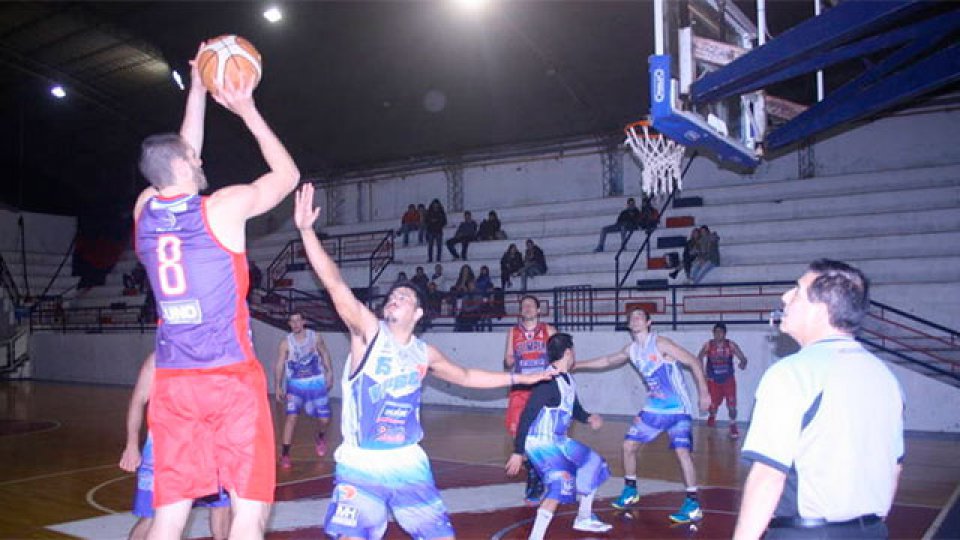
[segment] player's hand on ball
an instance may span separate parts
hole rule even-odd
[[[127,472],[135,472],[141,461],[141,455],[139,449],[135,446],[127,446],[122,455],[119,465],[121,469]]]
[[[603,420],[601,416],[597,414],[593,414],[588,417],[588,423],[592,429],[597,430],[601,428],[603,424]]]
[[[505,466],[506,473],[510,476],[514,476],[518,474],[522,466],[523,462],[523,455],[514,453],[509,458]]]
[[[222,86],[217,86],[216,91],[211,94],[214,100],[232,112],[238,115],[242,115],[249,110],[254,108],[254,104],[252,94],[257,82],[252,79],[244,79],[238,82],[231,80],[226,80]]]
[[[313,208],[314,188],[311,183],[305,183],[297,192],[295,195],[294,219],[297,229],[301,231],[313,230],[313,225],[320,213],[320,208]]]

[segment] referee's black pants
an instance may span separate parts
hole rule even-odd
[[[886,525],[882,520],[869,524],[852,523],[841,525],[832,525],[808,528],[786,527],[768,528],[764,538],[768,540],[779,539],[829,539],[842,538],[885,539],[889,538],[889,532]]]

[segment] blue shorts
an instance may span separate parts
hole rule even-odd
[[[546,488],[545,498],[554,499],[562,503],[575,503],[577,494],[585,495],[597,489],[609,476],[609,470],[606,462],[599,454],[580,442],[569,438],[555,439],[550,440],[528,437],[526,444],[526,453],[530,462],[541,476]]]
[[[331,414],[325,376],[321,375],[315,377],[305,378],[287,378],[287,392],[286,415],[305,414],[312,417],[323,418],[329,418]]]
[[[675,449],[680,448],[693,449],[692,430],[692,417],[688,414],[664,414],[642,411],[634,419],[624,439],[644,443],[652,442],[661,432],[666,431],[670,439],[670,448]]]
[[[153,500],[154,462],[152,437],[149,433],[141,453],[141,463],[136,472],[137,486],[134,497],[132,514],[140,518],[153,518],[155,514]],[[230,503],[229,495],[221,488],[219,492],[199,499],[194,502],[194,507],[229,507]]]
[[[328,535],[338,537],[383,538],[391,510],[399,526],[414,538],[427,539],[455,536],[447,511],[436,488],[427,456],[419,446],[415,444],[391,450],[369,450],[342,444],[336,451],[336,483],[325,520],[325,530]]]

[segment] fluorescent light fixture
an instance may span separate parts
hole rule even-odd
[[[264,11],[263,15],[265,19],[272,23],[276,23],[282,19],[282,13],[278,7],[274,6]]]
[[[55,98],[61,99],[65,97],[66,93],[64,89],[61,85],[56,85],[50,88],[50,92]]]
[[[454,0],[454,3],[458,5],[461,10],[469,12],[479,12],[484,10],[489,2],[488,0]]]
[[[176,70],[172,70],[172,77],[174,81],[180,90],[184,90],[185,88],[181,75]]]

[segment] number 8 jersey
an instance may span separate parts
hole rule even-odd
[[[255,358],[249,326],[249,313],[245,298],[249,285],[248,268],[245,253],[230,251],[214,237],[206,217],[206,198],[198,195],[182,195],[170,198],[157,196],[148,200],[136,221],[136,252],[147,271],[156,302],[159,320],[156,335],[156,368],[176,369],[218,367]]]

